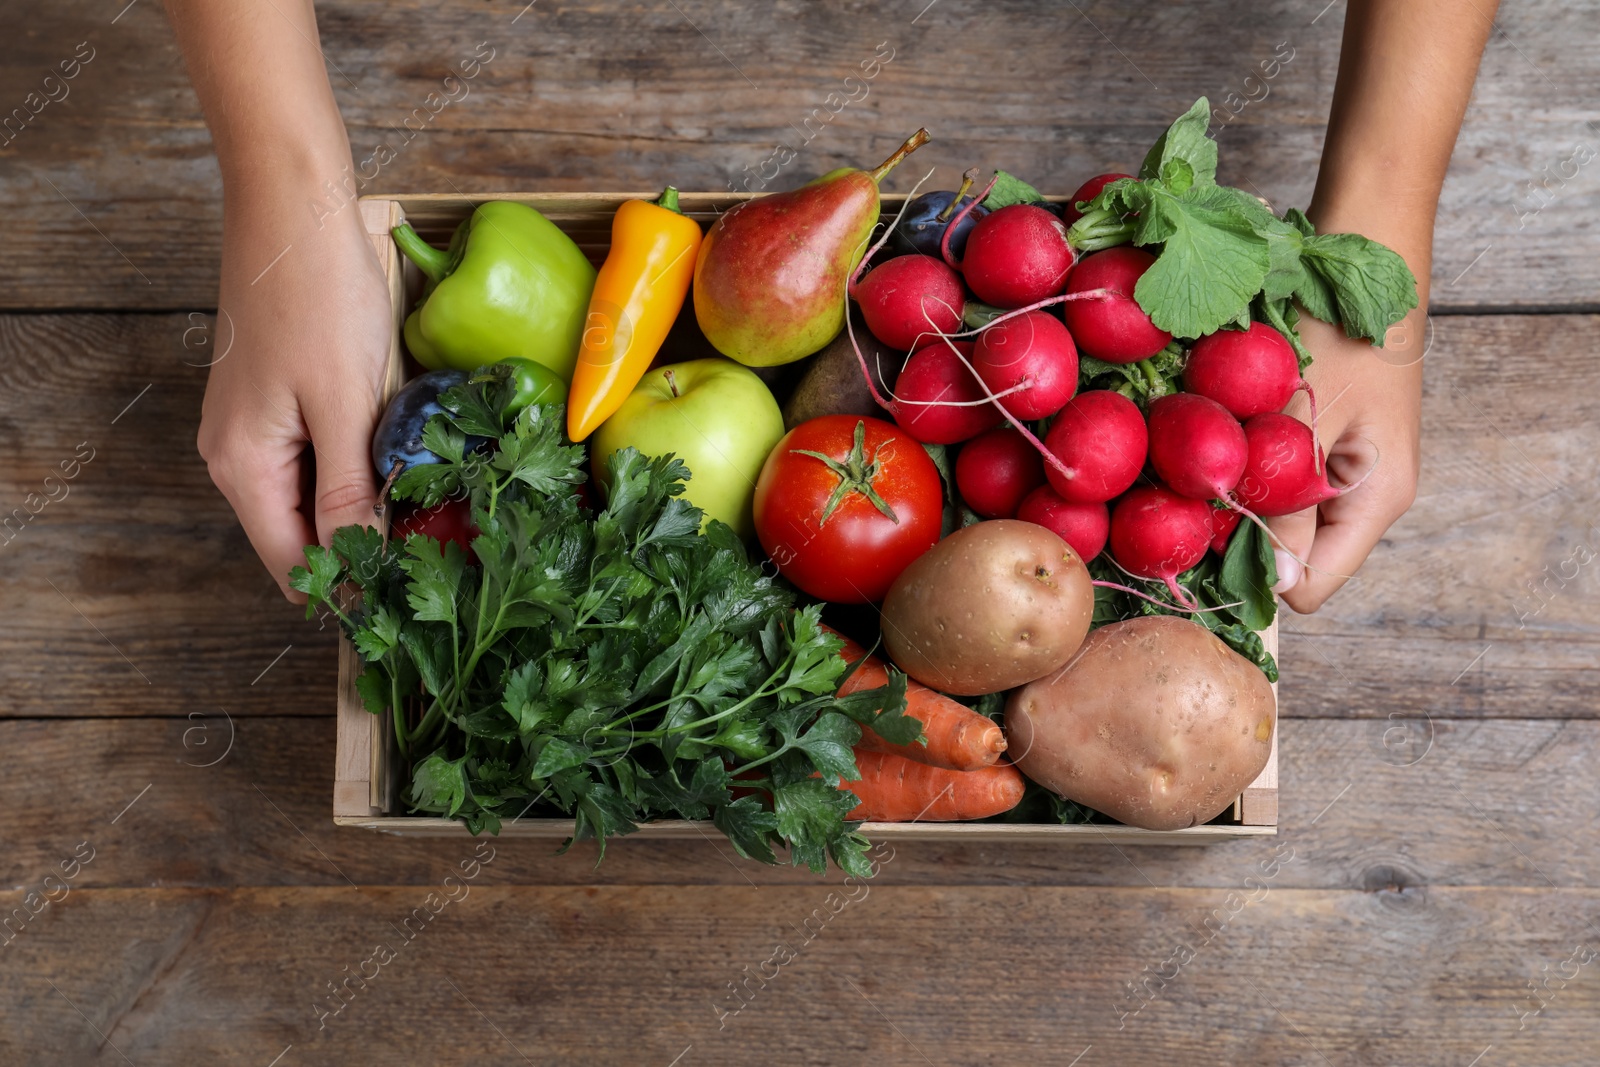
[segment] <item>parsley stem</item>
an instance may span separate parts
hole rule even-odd
[[[403,758],[409,759],[409,742],[404,724],[404,712],[399,690],[398,677],[394,672],[390,670],[391,704],[394,731],[399,750]]]
[[[348,632],[353,633],[357,628],[355,624],[343,610],[341,610],[337,603],[331,599],[319,598],[323,604],[333,611],[342,624]]]
[[[777,758],[793,748],[793,744],[785,743],[781,748],[766,756],[734,769],[729,772],[730,777],[736,777]],[[740,785],[745,786],[745,782],[741,780]]]
[[[453,653],[452,658],[452,667],[454,674],[454,692],[459,693],[462,689],[461,673],[460,666],[461,662],[460,657],[459,634],[460,628],[456,621],[452,618],[451,632]]]
[[[714,723],[740,711],[753,702],[776,690],[768,690],[774,680],[783,673],[793,658],[793,651],[774,672],[753,692],[749,696],[733,705],[717,713],[701,719],[668,728],[664,727],[653,731],[635,734],[635,737],[657,738],[674,733],[680,733]]]

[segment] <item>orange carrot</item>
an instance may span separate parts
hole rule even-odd
[[[936,767],[968,771],[993,765],[1007,748],[1005,736],[997,724],[947,696],[908,679],[907,690],[907,714],[921,722],[927,744],[895,744],[883,739],[866,726],[862,727],[861,747],[870,751],[894,754]],[[867,657],[838,690],[840,696],[885,684],[888,677],[885,663],[874,657]],[[866,650],[843,635],[829,630],[846,641],[841,656],[849,663],[866,657]]]
[[[858,746],[855,751],[861,781],[841,781],[840,787],[852,793],[861,801],[846,817],[852,821],[903,822],[916,821],[954,821],[978,819],[1000,814],[1016,806],[1023,797],[1024,783],[1020,772],[1008,762],[975,770],[961,771],[930,766],[889,753],[870,751]]]

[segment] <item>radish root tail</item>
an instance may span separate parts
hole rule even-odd
[[[1317,436],[1318,418],[1318,408],[1315,393],[1309,382],[1303,377],[1296,382],[1296,391],[1303,390],[1307,396],[1310,413],[1310,426],[1313,442],[1315,446],[1314,461],[1314,473],[1322,478],[1325,464],[1320,444],[1320,440]]]
[[[1238,602],[1207,607],[1196,606],[1190,607],[1169,603],[1130,587],[1116,583],[1096,579],[1091,581],[1092,586],[1113,589],[1139,598],[1167,610],[1183,612],[1192,614],[1202,613],[1239,606],[1244,602]],[[1174,580],[1168,579],[1168,586],[1181,590]]]
[[[918,180],[907,195],[893,221],[883,231],[878,240],[869,247],[847,281],[846,292],[846,311],[848,317],[848,299],[854,297],[857,284],[876,254],[888,241],[920,187],[933,177],[936,168],[932,168]]]
[[[999,175],[998,170],[980,193],[962,207],[946,227],[941,237],[940,250],[941,258],[953,269],[960,270],[960,263],[955,259],[950,246],[951,237],[974,208],[987,198],[997,182]]]

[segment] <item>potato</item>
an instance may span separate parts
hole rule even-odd
[[[1258,775],[1269,757],[1276,715],[1274,692],[1262,671],[1196,622],[1169,616],[1149,616],[1106,625],[1092,632],[1066,669],[1019,689],[1008,700],[1005,719],[1009,755],[1025,775],[1046,788],[1132,826],[1160,831],[1204,824],[1227,808]]]
[[[1075,551],[1054,533],[1033,523],[993,519],[955,531],[906,568],[892,586],[884,602],[881,617],[885,648],[898,667],[923,684],[950,694],[973,695],[997,692],[1029,682],[1059,669],[1078,650],[1090,625],[1094,596],[1087,569]]]

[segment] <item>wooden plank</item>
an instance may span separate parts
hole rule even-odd
[[[799,154],[771,183],[782,188],[838,165],[872,163],[920,123],[939,139],[890,185],[901,190],[930,165],[943,185],[976,161],[1022,173],[1048,192],[1067,193],[1092,172],[1133,167],[1162,126],[1201,93],[1220,103],[1251,91],[1243,80],[1276,53],[1294,57],[1222,131],[1224,179],[1252,184],[1277,205],[1303,204],[1310,195],[1334,76],[1344,7],[1309,14],[1298,5],[1212,1],[1135,14],[1099,4],[1074,13],[1043,2],[948,0],[923,14],[829,0],[772,13],[725,0],[631,5],[625,20],[599,0],[570,0],[533,7],[424,0],[323,0],[320,33],[359,169],[384,144],[396,154],[359,192],[629,188],[723,188],[759,173],[782,141]],[[191,308],[214,304],[221,223],[218,170],[169,30],[157,5],[136,5],[114,23],[90,0],[68,0],[36,13],[0,62],[0,92],[16,105],[86,39],[96,51],[61,104],[48,104],[0,154],[19,164],[0,171],[0,196],[11,206],[11,255],[0,267],[0,301],[7,307]],[[1536,0],[1502,9],[1441,205],[1434,297],[1439,308],[1589,305],[1600,290],[1600,266],[1586,250],[1600,221],[1600,188],[1594,165],[1571,164],[1576,146],[1596,144],[1587,103],[1600,95],[1600,54],[1590,47],[1596,4]],[[467,83],[442,84],[482,43],[495,54]],[[869,82],[858,80],[881,40],[894,56]],[[441,90],[458,98],[430,115],[424,103]]]
[[[782,1063],[786,1064],[1153,1063],[1593,1063],[1600,1054],[1591,929],[1584,918],[1600,904],[1595,889],[1310,891],[1287,888],[1268,875],[1246,890],[1143,888],[953,888],[840,885],[797,887],[504,887],[498,853],[470,879],[403,887],[75,890],[31,919],[7,947],[0,1054],[9,1063],[323,1063],[491,1063]],[[1528,983],[1545,982],[1542,1009]]]
[[[0,617],[7,621],[8,655],[0,660],[0,716],[169,715],[220,707],[237,714],[331,714],[336,666],[333,628],[282,602],[192,448],[204,383],[202,334],[185,334],[209,320],[174,316],[0,315],[0,440],[9,458],[0,472],[0,518],[17,513],[85,440],[96,450],[59,498],[12,532],[0,528]],[[1281,703],[1287,716],[1355,716],[1405,722],[1429,713],[1454,717],[1596,717],[1596,664],[1600,649],[1597,568],[1571,563],[1596,547],[1594,485],[1600,484],[1600,403],[1580,359],[1600,330],[1598,316],[1438,317],[1425,371],[1423,478],[1418,502],[1379,547],[1358,578],[1315,617],[1283,617]]]
[[[6,654],[0,662],[0,715],[181,715],[191,710],[237,714],[331,713],[329,681],[335,676],[335,623],[312,621],[282,598],[208,476],[194,446],[210,348],[207,316],[0,316],[0,442],[8,456],[0,475],[0,520],[11,518],[13,526],[0,529],[0,617],[5,620]],[[66,479],[61,463],[87,456]],[[48,493],[57,497],[26,518]]]
[[[861,832],[871,840],[959,842],[990,840],[999,845],[1026,842],[1048,843],[1060,847],[1118,845],[1196,847],[1234,839],[1274,836],[1274,826],[1216,824],[1160,832],[1120,826],[1083,825],[895,822],[863,822]],[[471,836],[459,822],[442,818],[414,816],[335,816],[335,826],[407,837],[433,837],[462,840]],[[641,825],[631,837],[640,840],[691,840],[708,838],[718,832],[710,821],[664,820]],[[499,836],[562,841],[572,835],[574,825],[572,819],[528,819],[504,826]]]
[[[1236,886],[1280,844],[1296,856],[1276,882],[1301,888],[1378,890],[1393,885],[1420,892],[1441,886],[1578,887],[1600,884],[1600,828],[1592,818],[1600,793],[1592,768],[1600,761],[1600,721],[1438,719],[1407,724],[1357,720],[1296,720],[1283,736],[1281,826],[1277,839],[1230,841],[1201,849],[1130,845],[1067,847],[1051,842],[894,841],[898,859],[878,877],[883,884],[962,885]],[[410,885],[434,882],[472,844],[466,840],[405,837],[334,827],[327,807],[335,771],[332,718],[224,718],[213,711],[192,719],[0,720],[0,749],[10,754],[10,773],[0,777],[0,803],[11,829],[0,852],[0,915],[84,840],[99,851],[77,884],[95,887],[301,885]],[[699,840],[614,840],[600,865],[592,842],[558,856],[554,839],[504,840],[496,877],[520,884],[596,884],[815,885],[813,873],[740,860],[717,834]]]
[[[1282,703],[1295,715],[1376,716],[1403,722],[1433,715],[1470,716],[1493,707],[1495,715],[1590,716],[1600,652],[1600,575],[1586,562],[1600,546],[1595,486],[1600,483],[1600,398],[1587,388],[1585,363],[1556,353],[1587,351],[1600,328],[1600,316],[1512,318],[1437,318],[1424,376],[1422,473],[1416,504],[1388,534],[1357,577],[1315,616],[1281,618],[1285,665]],[[1570,335],[1571,350],[1555,338]]]

